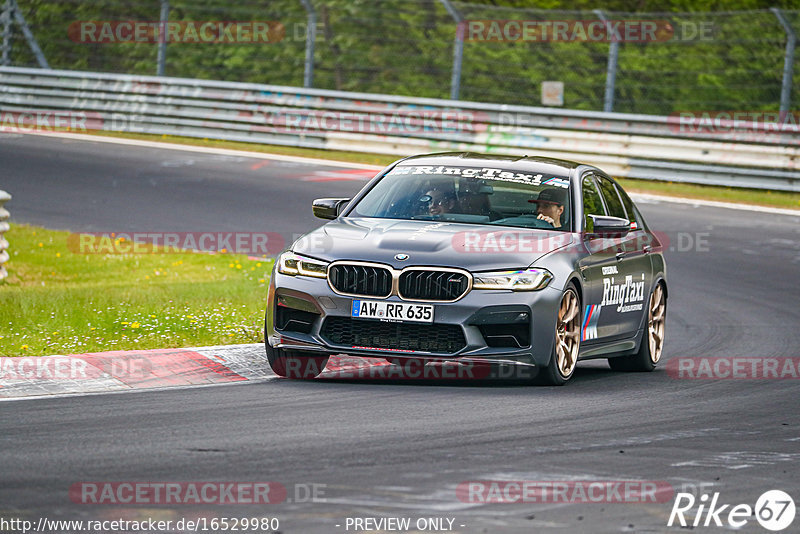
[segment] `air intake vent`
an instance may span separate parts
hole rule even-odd
[[[314,322],[320,315],[311,312],[285,307],[280,305],[276,307],[275,324],[275,329],[283,331],[291,331],[309,334],[313,327]]]
[[[466,343],[462,328],[458,325],[446,324],[432,324],[394,323],[368,320],[352,319],[348,317],[332,316],[325,320],[321,333],[330,344],[341,346],[416,351],[443,354],[452,354],[464,348]]]
[[[488,347],[493,347],[524,348],[530,346],[530,323],[526,321],[521,323],[511,324],[490,324],[480,325],[479,328]]]

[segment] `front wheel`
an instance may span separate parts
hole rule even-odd
[[[267,356],[271,368],[278,376],[295,379],[312,379],[317,377],[325,369],[329,356],[321,356],[311,353],[304,353],[297,351],[287,351],[280,349],[273,349],[267,342],[266,347]]]
[[[563,294],[558,312],[554,337],[554,345],[552,357],[549,365],[541,370],[537,376],[537,382],[541,384],[558,386],[566,384],[574,374],[580,345],[580,327],[581,315],[580,300],[574,286],[570,285]]]
[[[642,335],[638,352],[632,355],[624,357],[609,358],[608,362],[612,370],[621,371],[647,372],[653,371],[660,360],[663,349],[666,314],[666,295],[663,285],[659,283],[653,291],[649,301],[647,323]]]

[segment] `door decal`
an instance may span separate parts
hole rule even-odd
[[[587,305],[584,315],[584,319],[582,327],[581,340],[593,339],[597,338],[597,326],[601,310],[603,305]]]

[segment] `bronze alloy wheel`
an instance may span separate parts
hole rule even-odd
[[[656,364],[660,359],[663,347],[664,336],[666,315],[666,301],[664,291],[662,286],[658,284],[650,297],[648,324],[648,337],[650,358],[653,364]]]
[[[580,340],[580,310],[578,297],[574,289],[570,287],[565,292],[560,305],[556,327],[556,362],[558,370],[562,377],[566,378],[570,377],[576,366]]]

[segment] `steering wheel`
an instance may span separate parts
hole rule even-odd
[[[522,226],[529,228],[554,229],[554,225],[542,219],[538,219],[536,215],[527,214],[514,217],[503,219],[493,222],[508,222],[512,223],[516,221]]]

